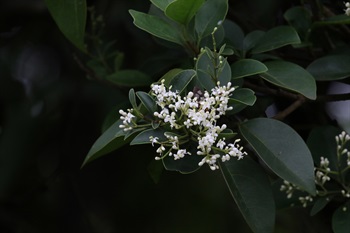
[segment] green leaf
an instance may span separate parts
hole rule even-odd
[[[287,45],[300,43],[300,39],[297,33],[293,27],[289,26],[278,26],[280,27],[275,27],[264,34],[251,51],[253,54],[267,52]]]
[[[107,76],[106,79],[111,82],[115,84],[120,86],[131,87],[136,87],[149,86],[153,81],[151,77],[139,71],[135,70],[120,70],[111,75]]]
[[[223,64],[222,62],[222,67],[218,70],[219,74],[218,75],[218,81],[219,81],[221,86],[226,85],[231,81],[232,74],[230,65],[228,64],[227,59],[224,59]]]
[[[348,233],[350,228],[350,206],[348,201],[346,204],[347,205],[342,205],[333,213],[332,220],[332,228],[334,232],[335,233]],[[345,212],[344,210],[345,208]]]
[[[179,172],[183,174],[188,174],[196,171],[201,168],[198,164],[203,158],[203,156],[200,156],[196,154],[197,150],[197,144],[192,142],[182,145],[182,148],[184,148],[191,153],[191,155],[187,155],[183,158],[176,160],[175,161],[173,156],[166,156],[162,161],[164,166],[166,170],[171,171],[175,171]]]
[[[157,16],[147,14],[133,10],[129,10],[129,12],[133,18],[135,26],[155,36],[160,38],[177,44],[182,45],[181,37],[177,28],[175,28],[170,24],[164,20]]]
[[[165,11],[166,7],[175,0],[150,0],[153,4],[163,11]]]
[[[248,76],[250,76],[262,73],[267,71],[268,69],[264,64],[259,61],[252,59],[242,59],[237,61],[231,65],[232,75],[232,77],[233,79],[240,78]]]
[[[177,90],[180,95],[191,81],[196,74],[196,71],[191,69],[187,69],[189,70],[184,70],[178,73],[174,76],[170,82],[170,86],[172,86],[172,89],[170,90],[174,91]]]
[[[287,125],[279,121],[265,118],[255,118],[255,119],[247,121],[241,124],[239,128],[241,133],[257,153],[260,158],[265,162],[267,166],[279,176],[284,179],[299,186],[301,188],[315,196],[314,166],[311,154],[308,148],[301,137],[291,128]]]
[[[289,62],[281,61],[272,61],[264,63],[269,70],[265,73],[259,75],[267,81],[273,84],[284,88],[301,94],[310,99],[315,100],[316,98],[316,84],[315,80],[310,73],[309,73],[304,69],[298,65]]]
[[[236,203],[249,226],[254,232],[265,233],[269,233],[273,232],[275,220],[275,205],[269,181],[265,173],[262,168],[248,157],[246,157],[239,161],[232,159],[223,163],[220,161],[220,167],[227,185]]]
[[[290,8],[284,13],[284,17],[289,24],[294,27],[303,38],[305,38],[308,32],[308,31],[311,27],[312,21],[312,17],[311,13],[307,8],[299,6],[294,7]]]
[[[246,88],[240,88],[236,90],[235,90],[230,98],[231,99],[236,102],[246,105],[253,106],[256,100],[255,92],[250,89]]]
[[[169,88],[171,80],[179,73],[183,70],[179,68],[175,68],[170,70],[162,76],[159,80],[160,81],[164,79],[164,85],[168,88]]]
[[[151,144],[150,138],[151,136],[160,138],[159,139],[159,141],[163,141],[168,139],[164,136],[164,133],[165,131],[159,128],[155,129],[149,129],[145,130],[137,135],[130,143],[130,145],[136,145],[147,144]]]
[[[234,22],[227,19],[226,19],[223,24],[224,29],[225,33],[225,38],[229,43],[231,45],[237,50],[243,50],[243,47],[244,33],[240,26],[235,23]]]
[[[136,100],[135,92],[133,88],[132,87],[129,91],[129,95],[128,93],[130,103],[134,109],[137,109],[137,105]]]
[[[218,136],[218,140],[221,139],[225,138],[225,140],[227,140],[232,138],[236,136],[238,134],[234,132],[230,129],[224,129]]]
[[[186,25],[189,23],[203,3],[205,1],[203,0],[176,0],[169,4],[166,8],[165,13],[168,17],[181,24]]]
[[[122,124],[122,120],[119,120],[116,122],[105,131],[95,142],[89,151],[82,165],[82,167],[86,165],[88,163],[94,160],[115,150],[119,148],[127,143],[127,141],[124,141],[124,138],[125,132],[118,126]]]
[[[153,113],[157,111],[157,106],[155,101],[148,93],[140,91],[139,90],[136,94],[149,113],[153,115]]]
[[[198,11],[195,17],[195,29],[198,35],[199,39],[200,40],[211,33],[212,33],[214,28],[218,26],[218,22],[222,21],[225,19],[228,9],[228,1],[226,0],[207,0]]]
[[[313,216],[319,212],[330,202],[330,198],[328,197],[322,197],[318,199],[317,200],[314,204],[311,210],[310,215],[311,216]]]
[[[86,0],[59,0],[61,1],[53,0],[45,0],[46,5],[50,13],[60,30],[68,40],[70,40],[76,47],[85,52],[86,50],[84,43],[86,20],[87,11]]]
[[[328,81],[344,79],[350,76],[350,55],[332,55],[328,56],[322,57],[313,61],[307,68],[308,71],[313,75],[316,80],[321,81]]]
[[[155,184],[157,184],[159,181],[161,177],[162,172],[164,171],[164,167],[162,163],[161,162],[154,159],[149,163],[149,164],[147,168],[148,172],[152,179]]]
[[[215,87],[216,83],[213,77],[212,76],[214,72],[214,69],[213,62],[208,53],[209,52],[202,52],[198,57],[196,64],[196,66],[197,78],[199,82],[206,90],[210,90]]]
[[[245,51],[248,51],[255,47],[256,45],[260,40],[266,33],[264,31],[256,30],[255,30],[246,35],[243,42],[243,47]]]
[[[336,25],[346,24],[350,24],[350,17],[344,14],[340,14],[342,15],[337,15],[327,18],[323,21],[318,21],[314,22],[312,26],[315,27],[321,26]]]

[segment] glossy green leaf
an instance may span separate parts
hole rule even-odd
[[[265,118],[257,118],[244,122],[239,127],[240,131],[245,138],[256,152],[261,159],[266,163],[269,168],[282,178],[297,185],[314,196],[315,192],[314,171],[313,159],[309,150],[302,138],[291,128],[287,125],[277,120]]]
[[[153,4],[163,11],[165,11],[166,7],[175,0],[150,0]]]
[[[268,179],[265,173],[261,167],[248,157],[246,157],[238,161],[234,159],[224,162],[225,163],[220,162],[220,167],[227,185],[235,201],[246,221],[252,230],[257,233],[269,233],[273,232],[275,220],[275,205],[270,184]]]
[[[342,205],[333,213],[332,220],[332,228],[334,233],[348,233],[350,228],[350,206],[348,201],[346,204],[347,205]]]
[[[187,69],[189,70],[184,70],[178,73],[174,76],[170,82],[170,86],[172,86],[172,89],[170,90],[174,91],[176,90],[180,94],[184,91],[188,84],[189,84],[196,74],[196,72],[195,70]]]
[[[182,45],[181,38],[181,37],[177,29],[172,26],[172,25],[161,18],[157,16],[147,14],[133,10],[129,10],[129,12],[133,18],[135,26],[155,36],[168,41]]]
[[[153,113],[157,111],[157,106],[155,101],[148,93],[140,91],[139,90],[136,94],[142,103],[150,114],[153,115]]]
[[[166,7],[165,13],[168,17],[181,24],[186,25],[189,23],[203,3],[205,1],[203,0],[175,0]]]
[[[315,100],[316,98],[316,84],[315,80],[312,75],[303,68],[293,63],[282,61],[272,61],[264,63],[269,70],[265,73],[260,74],[261,77],[267,81],[273,84],[284,88],[301,94],[310,99]]]
[[[262,73],[267,71],[268,69],[262,62],[252,59],[242,59],[237,61],[231,65],[232,75],[232,77],[233,79],[246,77],[246,76],[250,76]]]
[[[322,197],[318,199],[317,199],[313,205],[313,206],[311,210],[310,215],[313,216],[320,212],[321,210],[325,208],[328,203],[330,202],[330,198],[328,197]]]
[[[253,106],[256,100],[255,92],[250,89],[246,88],[240,88],[236,90],[235,90],[230,98],[231,99],[236,102],[246,105]]]
[[[197,79],[204,89],[209,90],[210,90],[215,87],[216,83],[213,76],[214,70],[213,62],[212,61],[208,53],[209,52],[202,52],[198,57],[196,64]]]
[[[153,81],[151,77],[139,71],[135,70],[120,70],[106,77],[106,79],[114,84],[119,85],[117,86],[134,87],[149,86]]]
[[[164,135],[164,133],[165,131],[159,128],[157,129],[149,129],[145,130],[137,135],[130,143],[130,145],[136,145],[147,144],[151,144],[150,138],[151,136],[160,138],[157,140],[162,141],[163,141],[167,139]]]
[[[278,26],[280,27],[275,27],[270,30],[263,35],[254,47],[251,52],[254,54],[257,53],[261,53],[273,50],[287,45],[300,43],[300,39],[297,33],[293,27],[289,26]]]
[[[86,0],[59,0],[61,1],[53,0],[45,0],[46,5],[50,13],[60,30],[68,40],[70,40],[76,47],[85,52],[86,50],[84,43],[85,30],[86,22],[87,9]]]
[[[89,151],[82,165],[82,167],[86,165],[88,163],[94,160],[115,150],[119,148],[127,143],[127,141],[124,141],[124,138],[125,132],[118,126],[122,124],[122,120],[119,120],[116,122],[107,129],[95,142]]]
[[[228,9],[228,1],[226,0],[207,0],[198,11],[195,17],[195,29],[197,33],[199,38],[201,39],[213,32],[214,28],[218,26],[218,22],[222,21],[225,19]]]
[[[171,80],[179,73],[183,70],[182,69],[176,68],[170,70],[162,76],[159,80],[160,81],[164,79],[164,85],[168,88],[169,88]]]
[[[338,80],[346,78],[350,76],[350,55],[332,55],[328,56],[322,57],[313,61],[307,68],[308,71],[313,75],[316,80],[321,81],[327,81]]]

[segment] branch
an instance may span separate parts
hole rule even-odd
[[[294,111],[302,105],[306,100],[306,98],[304,96],[300,95],[298,95],[298,99],[285,109],[274,116],[273,118],[279,120],[283,120],[285,118]]]

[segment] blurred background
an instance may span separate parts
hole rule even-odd
[[[219,172],[212,172],[204,167],[194,174],[184,175],[172,172],[164,172],[158,183],[154,182],[147,170],[149,164],[153,159],[153,148],[149,146],[124,147],[92,162],[81,169],[82,162],[94,142],[108,126],[118,118],[117,112],[119,108],[127,106],[127,94],[130,87],[122,87],[103,81],[103,77],[117,69],[136,69],[148,75],[155,81],[168,69],[188,64],[188,57],[181,49],[167,47],[133,25],[128,9],[148,12],[150,1],[122,0],[88,0],[87,42],[89,54],[83,54],[64,37],[51,17],[43,0],[13,0],[0,2],[0,233],[38,232],[42,233],[67,232],[213,232],[251,232],[239,212]],[[255,29],[266,30],[283,22],[282,12],[300,1],[257,0],[253,1],[230,1],[229,18],[236,21],[247,32]],[[280,212],[277,219],[276,232],[327,232],[316,218],[311,219],[306,211],[299,209],[297,215],[294,211]],[[332,5],[340,12],[342,1]]]

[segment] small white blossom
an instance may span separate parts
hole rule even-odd
[[[124,110],[119,110],[120,118],[121,119],[123,124],[120,125],[119,128],[123,128],[125,132],[133,129],[132,122],[133,118],[137,118],[132,114],[133,110],[134,109],[127,109],[127,112],[123,111]]]
[[[344,9],[346,15],[349,16],[350,16],[350,3],[348,2],[345,3],[344,1],[344,3],[346,8],[347,9]]]
[[[310,195],[303,197],[299,197],[299,200],[304,208],[307,207],[309,201],[310,204],[313,200],[312,196]]]

